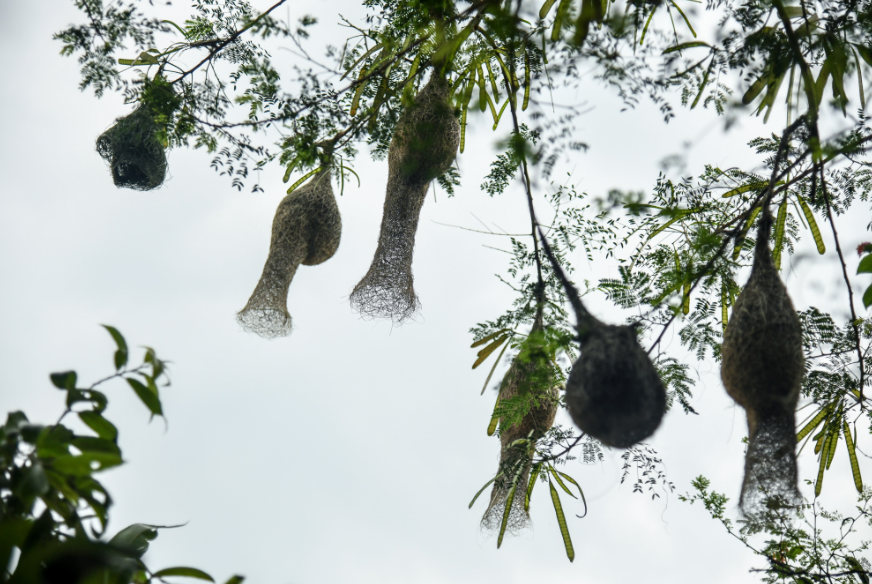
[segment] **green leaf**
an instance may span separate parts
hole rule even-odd
[[[767,187],[769,183],[767,182],[759,182],[755,183],[751,183],[738,187],[727,192],[721,195],[722,198],[727,198],[743,193],[753,190],[758,190],[763,189]],[[783,184],[783,181],[777,181],[774,186],[778,186]]]
[[[826,469],[829,470],[834,457],[839,436],[840,432],[840,429],[837,424],[833,431],[831,432],[827,447],[827,456]]]
[[[225,584],[242,584],[245,578],[243,576],[235,575],[234,575],[225,582]]]
[[[49,489],[49,482],[45,470],[40,462],[36,461],[22,471],[22,477],[15,490],[16,494],[26,499],[33,497],[39,497],[47,493]]]
[[[681,43],[670,47],[664,50],[663,54],[679,51],[691,48],[702,47],[712,47],[708,43],[701,41],[688,41],[690,42]]]
[[[128,378],[127,382],[133,389],[137,395],[150,411],[152,415],[163,415],[161,403],[158,395],[146,386],[136,379]]]
[[[523,469],[523,464],[521,468],[514,478],[509,492],[506,499],[505,508],[503,515],[497,542],[497,548],[499,549],[503,540],[506,529],[508,525],[508,522],[518,485],[518,476]]]
[[[76,436],[71,442],[72,445],[84,453],[99,453],[114,454],[120,457],[121,451],[115,442],[106,439],[86,436]]]
[[[855,44],[854,47],[856,50],[866,63],[867,65],[872,66],[872,49],[865,46],[859,44]]]
[[[504,354],[506,350],[510,345],[510,343],[505,343],[499,354],[495,360],[493,365],[485,381],[480,395],[483,395],[492,377],[495,370],[501,361]],[[488,435],[492,435],[492,432],[488,434]]]
[[[865,308],[869,308],[872,304],[872,286],[868,287],[863,296],[862,299]]]
[[[771,72],[765,72],[751,85],[742,98],[742,103],[746,105],[750,104],[762,91],[769,83],[772,77]]]
[[[102,325],[110,334],[115,342],[118,350],[115,352],[114,359],[116,370],[120,370],[127,364],[129,355],[127,343],[119,331],[114,327],[107,325]]]
[[[860,493],[862,493],[863,489],[862,479],[854,442],[847,421],[843,421],[843,433],[848,451],[852,473],[856,489]]]
[[[469,348],[475,348],[485,344],[494,339],[504,334],[505,333],[510,332],[509,329],[501,329],[482,338],[472,344]]]
[[[872,273],[872,253],[862,258],[858,266],[857,274],[866,273]]]
[[[109,544],[122,548],[134,554],[137,558],[141,558],[148,549],[150,541],[154,540],[158,534],[157,530],[154,526],[143,524],[133,524],[120,531],[110,539]]]
[[[540,9],[539,14],[539,19],[545,19],[550,11],[553,5],[555,4],[556,0],[547,0]]]
[[[489,425],[487,429],[487,436],[493,436],[496,430],[500,417],[497,413],[497,409],[499,405],[500,401],[499,395],[496,401]]]
[[[762,208],[759,206],[752,210],[739,236],[736,241],[735,247],[732,256],[733,261],[737,260],[741,252],[748,231]]]
[[[77,379],[77,375],[75,371],[68,371],[64,372],[54,373],[50,374],[50,380],[58,389],[67,390],[75,389]]]
[[[488,486],[493,483],[496,479],[500,477],[502,473],[499,473],[493,478],[488,481],[484,485],[475,495],[467,507],[471,509],[477,499]]]
[[[575,554],[567,524],[557,490],[554,487],[553,483],[549,480],[550,493],[553,505],[556,513],[561,535],[563,539],[566,552],[571,563],[574,560]]]
[[[98,413],[91,411],[83,411],[78,414],[81,420],[101,438],[114,441],[118,438],[118,430],[113,424]]]
[[[203,571],[195,568],[187,567],[173,567],[160,570],[152,575],[155,578],[160,578],[170,576],[178,576],[191,578],[214,582],[214,580],[210,575]]]

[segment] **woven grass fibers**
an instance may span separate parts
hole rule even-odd
[[[609,447],[627,448],[649,437],[658,428],[666,408],[666,393],[662,381],[648,356],[639,344],[633,327],[606,325],[587,315],[583,320],[587,326],[580,326],[581,354],[571,370],[566,386],[566,403],[572,419],[581,430]]]
[[[317,174],[308,182],[285,197],[279,204],[273,222],[269,253],[259,282],[245,307],[237,315],[237,320],[244,330],[269,339],[288,335],[292,328],[292,320],[287,308],[287,296],[289,287],[299,265],[317,265],[331,258],[339,246],[341,234],[341,219],[330,181],[329,169]]]
[[[445,172],[454,160],[459,145],[460,126],[449,100],[449,86],[443,78],[434,73],[426,85],[415,98],[414,103],[400,116],[389,150],[389,174],[378,246],[368,272],[355,287],[350,296],[351,306],[366,318],[387,318],[399,324],[414,316],[420,307],[413,283],[412,264],[415,239],[420,213],[431,181]]]
[[[795,411],[800,391],[804,369],[801,326],[789,296],[774,265],[768,242],[773,218],[766,208],[760,221],[751,276],[735,303],[726,329],[722,346],[721,376],[728,394],[746,410],[749,436],[740,506],[746,514],[758,512],[773,504],[790,505],[798,501],[796,456]]]
[[[503,419],[500,420],[500,439],[501,445],[500,468],[505,474],[494,482],[488,507],[481,520],[482,529],[498,532],[501,526],[514,474],[520,464],[524,466],[519,478],[507,523],[507,532],[516,534],[530,525],[529,513],[525,509],[525,497],[529,482],[531,463],[525,447],[509,448],[515,441],[529,437],[533,440],[540,438],[553,426],[557,410],[559,391],[553,381],[540,379],[541,371],[551,369],[546,365],[532,361],[522,362],[516,357],[501,384],[499,394],[500,402],[522,394],[538,391],[543,393],[538,398],[538,405],[530,410],[519,423],[507,428],[503,428]],[[541,320],[534,326],[533,331],[541,330]]]
[[[167,161],[164,147],[157,137],[159,129],[150,110],[144,104],[127,116],[117,119],[116,123],[99,137],[96,142],[96,148],[101,157],[108,163],[111,170],[114,184],[118,187],[145,191],[157,188],[164,182],[167,170]]]

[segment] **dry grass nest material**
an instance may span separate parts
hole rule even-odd
[[[309,182],[288,195],[280,202],[273,221],[269,253],[259,282],[245,307],[237,315],[237,320],[243,329],[269,339],[288,335],[292,329],[292,320],[287,308],[287,296],[289,287],[299,265],[317,265],[331,258],[338,248],[341,236],[341,218],[331,184],[329,170],[325,170],[315,175]]]
[[[553,425],[558,407],[559,389],[555,383],[545,380],[544,389],[537,398],[538,404],[527,413],[519,424],[504,428],[500,418],[500,440],[501,444],[500,469],[504,474],[494,482],[488,507],[481,520],[481,528],[490,531],[500,531],[512,482],[519,466],[523,467],[519,478],[507,523],[506,531],[514,535],[531,525],[529,514],[525,507],[525,496],[528,488],[531,469],[531,460],[526,446],[510,447],[517,440],[529,438],[534,441],[542,437]],[[543,364],[532,361],[522,362],[516,357],[501,384],[498,399],[504,401],[523,393],[535,391],[537,386],[542,386],[542,379],[537,379],[543,368]],[[532,331],[541,330],[541,321],[537,321]],[[550,372],[550,367],[545,363],[545,367]]]
[[[735,302],[725,333],[722,348],[721,376],[728,394],[746,410],[749,438],[740,506],[745,513],[756,513],[771,505],[792,505],[800,501],[797,486],[795,412],[804,372],[804,362],[801,325],[790,298],[774,264],[768,242],[771,229],[772,218],[767,205],[759,224],[752,271],[748,282]]]
[[[449,100],[449,87],[445,79],[434,73],[426,85],[415,98],[414,102],[400,117],[389,150],[389,171],[383,215],[377,249],[368,272],[355,287],[350,296],[351,306],[366,318],[386,318],[399,325],[412,317],[421,307],[414,289],[412,266],[415,237],[421,210],[431,181],[445,172],[454,160],[460,142],[460,126]]]
[[[159,127],[149,109],[143,105],[130,114],[120,119],[96,140],[96,150],[108,164],[111,170],[114,184],[118,187],[145,191],[157,188],[164,182],[167,170],[167,160],[164,146],[158,138]]]

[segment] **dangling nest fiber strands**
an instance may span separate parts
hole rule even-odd
[[[158,138],[159,127],[147,106],[141,105],[134,112],[117,120],[115,124],[100,136],[96,142],[96,148],[101,157],[110,165],[114,184],[118,187],[145,191],[157,188],[164,182],[167,170],[167,160],[164,146]]]
[[[285,197],[279,205],[274,218],[269,253],[259,282],[245,307],[237,315],[237,320],[245,330],[269,339],[288,335],[292,328],[292,320],[287,308],[287,296],[289,287],[299,265],[317,265],[331,258],[339,246],[341,234],[341,219],[330,181],[329,169],[315,175],[311,180]]]
[[[500,431],[501,453],[499,470],[504,473],[494,482],[489,505],[480,521],[482,529],[498,532],[501,527],[513,481],[519,467],[522,466],[507,522],[506,531],[515,535],[530,525],[529,513],[525,508],[525,498],[529,483],[531,464],[527,446],[510,447],[515,441],[528,438],[538,440],[553,426],[557,410],[559,391],[555,384],[537,378],[544,367],[550,372],[550,365],[532,361],[522,362],[516,357],[501,384],[498,399],[504,401],[523,393],[535,391],[543,392],[538,397],[538,405],[530,410],[520,423],[507,428],[503,428],[503,419],[500,419]],[[530,334],[542,330],[541,311]],[[542,390],[542,380],[548,389]]]
[[[554,270],[561,281],[576,315],[580,344],[580,355],[574,364],[566,384],[566,404],[573,421],[584,432],[610,447],[627,448],[651,436],[658,427],[666,410],[666,391],[653,363],[640,345],[634,327],[607,325],[595,318],[585,309],[575,288],[569,281],[554,257],[547,240],[543,236],[542,243]]]
[[[785,287],[780,279],[772,258],[769,242],[772,220],[767,200],[759,223],[752,272],[746,285],[736,300],[724,336],[722,347],[721,377],[728,394],[746,410],[749,436],[740,506],[744,513],[755,513],[772,504],[791,505],[798,501],[796,456],[795,411],[800,391],[804,369],[801,325]]]
[[[412,317],[420,307],[413,285],[412,263],[416,232],[421,209],[431,181],[445,172],[454,160],[459,145],[460,126],[449,100],[449,87],[445,79],[434,72],[426,85],[415,98],[414,102],[400,117],[389,150],[389,174],[378,246],[368,272],[350,294],[351,306],[366,318],[388,318],[399,324]]]

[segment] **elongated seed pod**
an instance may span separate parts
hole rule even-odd
[[[247,331],[269,339],[288,335],[292,328],[292,320],[287,308],[287,296],[289,287],[299,265],[317,265],[331,258],[338,248],[341,236],[341,219],[327,169],[316,175],[308,182],[285,197],[279,205],[274,218],[269,253],[259,282],[245,307],[237,315],[237,321]]]
[[[148,108],[143,105],[127,116],[117,119],[116,123],[100,136],[95,143],[97,151],[110,167],[114,183],[117,187],[138,190],[152,190],[164,183],[167,170],[167,160],[164,146],[158,138],[158,126]]]
[[[372,263],[367,273],[350,294],[351,306],[366,318],[386,318],[400,324],[413,316],[421,308],[413,284],[412,264],[415,238],[421,209],[431,181],[448,170],[456,155],[460,139],[460,126],[449,100],[449,87],[446,81],[434,72],[426,85],[415,98],[414,102],[400,117],[389,150],[389,174],[379,241]]]
[[[517,533],[529,526],[530,518],[524,504],[530,476],[531,463],[526,446],[512,446],[516,441],[529,438],[534,441],[540,438],[553,426],[557,410],[559,391],[551,376],[551,367],[544,359],[524,361],[516,357],[501,384],[498,399],[502,402],[518,396],[536,392],[538,405],[530,410],[519,423],[505,428],[504,419],[500,419],[501,431],[500,436],[501,448],[499,468],[503,475],[494,482],[489,505],[481,520],[481,528],[496,532],[500,530],[508,501],[508,496],[517,472],[521,471],[508,517],[506,532]],[[530,336],[543,329],[540,311],[535,321]]]
[[[798,501],[796,457],[795,413],[804,371],[801,325],[786,289],[777,272],[769,246],[772,217],[766,204],[758,226],[754,261],[750,278],[735,302],[726,330],[722,347],[721,377],[728,394],[746,410],[749,438],[740,506],[746,514],[754,513],[774,504],[791,505]]]

